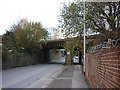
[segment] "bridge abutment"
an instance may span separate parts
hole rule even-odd
[[[46,48],[44,48],[43,51],[43,62],[45,63],[50,61],[50,49]]]
[[[68,65],[72,65],[73,64],[73,60],[72,53],[71,52],[67,52],[67,54],[65,60],[65,64]]]

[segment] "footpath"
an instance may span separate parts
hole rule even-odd
[[[81,67],[80,65],[70,65],[72,66],[67,66],[67,67],[53,82],[46,88],[84,88],[89,89],[89,86],[86,82],[86,80],[82,72]]]

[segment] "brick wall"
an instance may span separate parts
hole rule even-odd
[[[117,88],[119,87],[120,89],[120,46],[116,46],[118,47],[106,48],[104,48],[92,53],[87,53],[86,58],[86,73],[85,73],[88,80],[90,84],[91,88]]]
[[[65,62],[66,65],[72,65],[72,60],[73,62],[72,57],[72,55],[70,54],[68,55],[67,55],[65,59],[66,59]]]

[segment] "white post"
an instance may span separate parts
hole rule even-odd
[[[84,55],[83,66],[83,70],[85,73],[85,65],[86,61],[85,63],[86,51],[85,53],[86,49],[86,41],[85,34],[86,36],[85,29],[85,0],[84,1]]]

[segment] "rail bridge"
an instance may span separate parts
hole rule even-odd
[[[52,49],[64,49],[64,43],[66,43],[66,41],[68,39],[48,40],[46,45],[43,46],[43,60],[45,60],[46,62],[50,61],[50,50],[52,50]],[[95,40],[96,37],[96,35],[93,35],[94,36],[86,37],[86,44],[88,44],[91,41]],[[74,39],[74,38],[71,38],[71,39]],[[82,39],[82,42],[83,42],[83,39]],[[69,62],[71,62],[69,61]],[[76,38],[76,37],[75,37]]]

